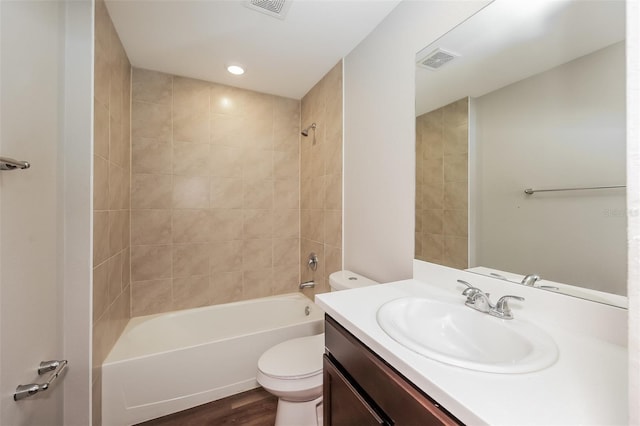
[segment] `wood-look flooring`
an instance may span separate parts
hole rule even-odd
[[[138,424],[141,426],[228,426],[232,425],[253,426],[274,426],[277,404],[277,398],[261,388],[252,390],[183,411]]]

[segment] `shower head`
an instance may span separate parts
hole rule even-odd
[[[302,135],[306,137],[307,137],[310,129],[313,129],[315,132],[316,127],[316,123],[312,123],[312,124],[303,130],[301,132]]]

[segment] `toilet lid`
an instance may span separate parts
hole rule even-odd
[[[273,377],[283,379],[294,379],[312,376],[322,372],[322,356],[324,352],[324,334],[292,339],[276,345],[269,349],[262,355],[258,361],[258,369],[264,374]]]

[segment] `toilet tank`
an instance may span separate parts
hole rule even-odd
[[[336,291],[349,289],[362,287],[372,285],[379,284],[379,283],[356,273],[346,270],[342,270],[331,273],[329,278],[331,289],[331,291]]]

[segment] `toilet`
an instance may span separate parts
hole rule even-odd
[[[278,397],[278,401],[275,426],[318,426],[322,424],[322,395],[324,339],[324,334],[320,334],[288,340],[274,346],[263,353],[258,362],[257,381],[265,390]],[[379,284],[374,281],[355,273],[345,270],[332,273],[329,278],[331,291],[337,291]]]

